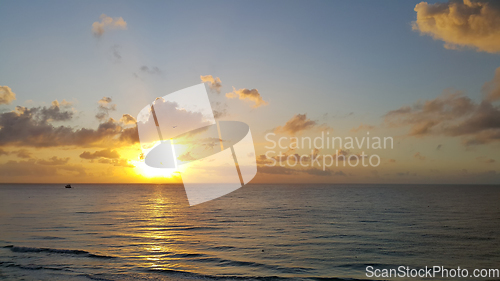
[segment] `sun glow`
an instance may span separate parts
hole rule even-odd
[[[176,179],[179,177],[179,173],[176,169],[162,168],[154,168],[149,166],[144,163],[144,161],[131,161],[135,168],[137,174],[142,176],[146,178],[161,178]]]

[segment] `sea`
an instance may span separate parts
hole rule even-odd
[[[218,199],[190,207],[182,185],[142,184],[74,184],[72,188],[65,188],[63,184],[2,184],[0,188],[0,280],[307,280],[353,280],[392,279],[368,277],[366,268],[393,269],[401,266],[416,269],[437,266],[447,269],[490,269],[500,269],[500,185],[424,185],[278,184],[250,184]],[[500,280],[491,276],[480,280]],[[458,278],[438,278],[433,279],[454,280]],[[423,279],[403,277],[409,280]]]

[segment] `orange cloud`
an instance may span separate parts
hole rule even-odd
[[[367,131],[371,130],[375,128],[375,126],[363,124],[362,124],[356,128],[353,128],[349,131],[352,132]]]
[[[239,97],[240,100],[245,100],[252,101],[255,103],[253,107],[254,108],[260,107],[261,106],[268,105],[268,102],[264,101],[261,96],[257,89],[242,89],[236,90],[233,86],[233,92],[228,93],[227,92],[226,97],[231,98],[235,98]]]
[[[317,122],[309,119],[307,118],[306,114],[297,114],[292,117],[284,126],[279,126],[274,129],[274,132],[279,133],[285,133],[291,135],[302,132],[303,131],[314,128],[317,124]]]
[[[123,19],[122,17],[114,18],[112,18],[104,14],[103,13],[100,17],[100,21],[92,23],[92,33],[93,33],[95,37],[99,38],[104,34],[106,30],[113,29],[119,29],[126,30],[127,28],[127,24]]]
[[[10,87],[6,86],[0,86],[0,105],[3,104],[9,104],[14,100],[16,100],[16,96],[15,93],[13,93]]]
[[[211,89],[217,91],[217,93],[220,93],[220,90],[222,86],[221,81],[219,77],[214,78],[212,75],[207,75],[205,76],[200,76],[202,82],[209,82],[209,85]]]
[[[463,3],[458,1],[450,1],[447,3],[441,3],[429,4],[426,2],[422,2],[416,5],[414,9],[417,14],[417,20],[413,22],[412,28],[424,35],[428,35],[432,37],[436,40],[441,40],[445,42],[444,47],[448,49],[458,49],[461,47],[466,47],[473,48],[477,50],[492,53],[496,53],[500,52],[500,4],[493,2],[481,1],[463,0]]]

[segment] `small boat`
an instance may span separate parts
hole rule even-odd
[[[68,184],[64,187],[67,188],[72,188],[70,184]]]

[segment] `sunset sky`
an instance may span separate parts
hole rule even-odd
[[[259,169],[253,183],[323,182],[332,183],[473,183],[500,184],[500,2],[466,1],[447,2],[393,1],[108,1],[43,1],[36,2],[2,1],[0,23],[0,182],[51,183],[173,183],[182,182],[178,172],[151,170],[144,165],[135,122],[139,111],[159,97],[205,81],[216,120],[235,120],[247,123],[252,132]],[[280,137],[319,137],[323,131],[337,137],[393,137],[393,149],[323,149],[315,152],[319,157],[343,155],[378,154],[382,162],[376,167],[331,166],[324,170],[320,167],[265,167],[270,160],[264,156],[270,150],[287,154],[312,154],[310,149],[267,149],[266,133],[274,133],[275,141]]]

